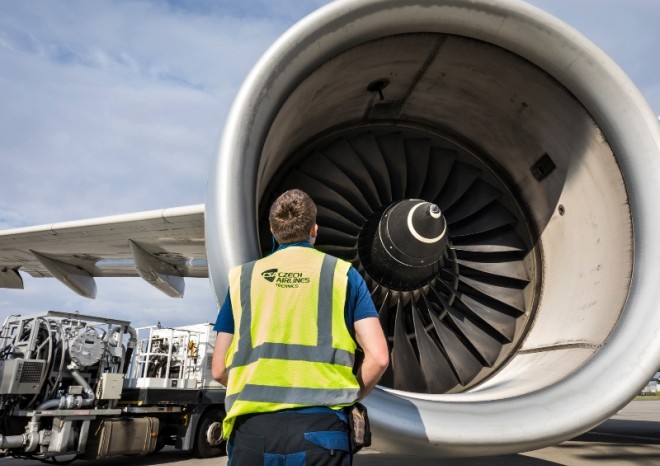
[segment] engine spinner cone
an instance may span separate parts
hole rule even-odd
[[[372,243],[371,258],[371,273],[385,282],[401,289],[408,289],[429,280],[437,273],[448,244],[448,235],[447,222],[436,204],[417,199],[406,199],[392,204],[382,214]]]

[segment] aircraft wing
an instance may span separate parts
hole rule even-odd
[[[91,298],[96,296],[96,285],[94,277],[132,277],[139,276],[169,296],[182,298],[185,286],[183,277],[208,277],[204,232],[204,204],[188,206],[22,228],[0,231],[0,288],[23,288],[22,271],[34,277],[54,277],[80,295]]]

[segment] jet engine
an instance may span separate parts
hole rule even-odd
[[[477,456],[525,451],[554,444],[591,429],[625,405],[650,379],[660,362],[660,293],[656,281],[660,255],[656,206],[660,205],[660,133],[655,115],[631,81],[604,53],[567,25],[535,8],[515,0],[343,0],[327,5],[298,23],[273,44],[246,79],[232,107],[209,180],[206,207],[206,240],[210,272],[217,295],[224,297],[228,267],[268,254],[272,245],[267,223],[268,208],[277,194],[296,186],[308,192],[318,205],[318,248],[351,262],[367,281],[391,349],[391,365],[377,390],[367,400],[377,450],[440,456]]]

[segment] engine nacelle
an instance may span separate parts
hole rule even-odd
[[[305,189],[319,205],[319,248],[351,261],[370,285],[392,350],[391,370],[367,401],[378,450],[449,456],[470,456],[519,452],[558,443],[590,429],[625,405],[651,378],[660,359],[660,316],[654,307],[660,298],[656,281],[660,252],[655,238],[660,230],[655,209],[660,203],[660,134],[657,119],[634,85],[605,54],[571,28],[534,7],[512,0],[348,0],[330,4],[298,23],[271,47],[246,79],[231,110],[209,182],[206,206],[206,240],[210,272],[218,297],[226,292],[226,274],[230,266],[259,257],[270,248],[266,211],[275,195],[291,186]],[[388,211],[420,201],[443,213],[448,237],[441,252],[401,251],[384,267],[377,241],[390,241]]]

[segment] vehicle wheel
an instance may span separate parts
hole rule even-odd
[[[151,453],[158,453],[165,447],[166,443],[159,438],[160,439],[157,439],[155,447],[153,452]]]
[[[195,440],[193,452],[197,458],[206,458],[220,456],[226,454],[226,441],[222,439],[222,424],[225,414],[222,410],[216,409],[208,409],[202,416],[197,427],[195,435]]]

